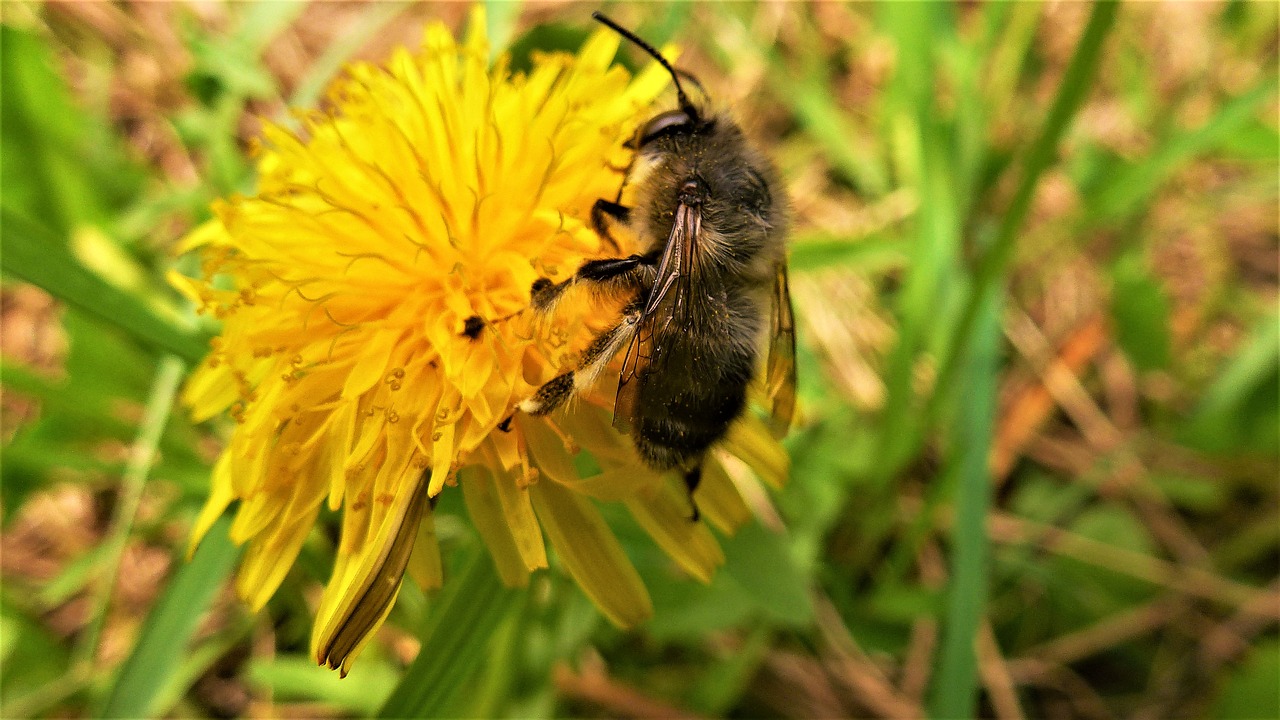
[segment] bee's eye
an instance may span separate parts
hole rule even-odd
[[[691,132],[695,124],[695,119],[683,110],[672,110],[657,115],[646,124],[638,135],[637,147],[641,148],[662,137]]]

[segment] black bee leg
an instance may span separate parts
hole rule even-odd
[[[587,348],[578,369],[561,374],[540,387],[534,395],[517,406],[519,410],[535,416],[548,414],[564,404],[573,394],[590,388],[600,373],[623,345],[629,342],[634,334],[638,310],[627,315],[615,326],[597,336]]]
[[[702,473],[702,465],[700,460],[697,465],[685,471],[683,478],[687,489],[692,510],[691,522],[697,522],[700,518],[700,511],[694,497],[694,493],[701,481]]]
[[[574,387],[574,370],[557,376],[540,387],[533,397],[519,403],[519,409],[536,416],[548,414],[564,403],[570,396]]]
[[[588,261],[581,266],[572,278],[560,283],[554,283],[545,278],[541,278],[534,283],[531,289],[531,306],[539,312],[545,312],[551,309],[557,299],[572,285],[579,282],[584,282],[599,286],[639,289],[648,281],[660,257],[660,253],[652,252],[645,255],[633,255],[623,258],[613,258]]]
[[[620,252],[620,247],[613,237],[605,220],[606,215],[620,222],[625,223],[629,222],[631,209],[619,203],[598,198],[593,205],[591,212],[592,227],[600,237],[611,245],[615,252]]]

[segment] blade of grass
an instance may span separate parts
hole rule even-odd
[[[230,573],[240,552],[228,537],[230,516],[223,518],[208,532],[191,560],[180,567],[145,622],[133,651],[121,667],[104,706],[92,715],[100,717],[151,717],[157,715],[156,701],[171,675],[181,667],[180,658],[187,653],[188,644],[201,618]]]
[[[504,52],[514,37],[523,8],[522,0],[486,0],[484,4],[486,11],[486,28],[491,46],[491,60],[496,59],[498,55]]]
[[[955,439],[953,461],[958,465],[959,477],[956,500],[956,519],[952,534],[952,563],[939,667],[929,708],[931,717],[968,717],[974,714],[978,688],[978,662],[976,640],[987,597],[989,548],[986,530],[986,517],[991,501],[991,477],[988,461],[995,419],[998,384],[1000,328],[1000,296],[990,295],[981,309],[962,384],[964,413],[957,414],[953,431]]]
[[[872,198],[882,196],[888,189],[887,174],[876,155],[867,133],[852,122],[850,114],[838,106],[831,92],[832,80],[827,74],[825,59],[812,56],[805,59],[803,72],[788,72],[781,56],[776,51],[768,55],[768,82],[775,96],[789,103],[798,121],[819,144],[825,157],[835,169],[866,197]]]
[[[364,657],[352,666],[350,674],[345,678],[317,664],[307,655],[280,655],[275,657],[251,659],[246,673],[250,683],[260,692],[267,693],[277,701],[318,701],[334,709],[339,709],[358,717],[367,717],[374,713],[390,693],[399,679],[399,667],[391,661]]]
[[[0,207],[0,221],[4,234],[3,252],[0,256],[0,270],[38,286],[57,298],[80,309],[89,315],[122,329],[147,344],[169,352],[192,364],[199,362],[207,351],[207,341],[192,331],[182,328],[174,321],[166,319],[136,296],[108,282],[81,264],[66,250],[65,245],[42,226],[8,207]]]
[[[899,336],[886,364],[885,380],[887,396],[883,418],[877,474],[882,488],[909,456],[919,441],[921,426],[913,404],[918,354],[928,343],[943,319],[939,311],[959,271],[960,226],[952,163],[951,134],[940,124],[935,99],[935,36],[941,36],[944,23],[954,21],[953,14],[931,3],[907,3],[883,5],[886,22],[899,42],[901,62],[890,99],[897,135],[904,141],[901,151],[905,174],[916,183],[920,199],[909,263],[899,300]]]
[[[506,617],[519,610],[523,592],[503,588],[489,557],[474,548],[468,552],[462,572],[447,585],[438,603],[433,609],[423,633],[420,652],[377,715],[383,718],[411,718],[443,716],[468,680],[489,656],[490,641]]]
[[[1182,431],[1185,442],[1211,451],[1223,452],[1238,448],[1242,439],[1250,436],[1269,421],[1274,429],[1275,417],[1275,392],[1270,393],[1270,407],[1250,408],[1248,399],[1269,381],[1274,382],[1280,361],[1280,317],[1272,314],[1260,320],[1249,337],[1204,392]],[[1275,448],[1273,434],[1270,447]]]
[[[955,324],[934,386],[937,390],[931,396],[926,414],[927,422],[933,420],[946,390],[952,386],[965,345],[972,333],[980,310],[990,297],[1002,289],[999,283],[1012,258],[1019,230],[1030,208],[1032,198],[1040,177],[1054,159],[1059,140],[1085,98],[1100,60],[1102,47],[1114,24],[1118,8],[1118,0],[1100,0],[1092,8],[1088,23],[1077,45],[1041,131],[1027,153],[1015,195],[1000,224],[992,246],[984,255],[974,277],[971,291],[959,319]]]
[[[873,235],[857,238],[827,233],[811,233],[794,237],[789,250],[788,265],[792,272],[798,273],[834,267],[840,267],[860,272],[871,273],[905,266],[907,262],[907,248],[900,238],[881,235]]]
[[[1193,130],[1176,134],[1162,143],[1156,152],[1114,174],[1096,191],[1092,200],[1086,203],[1092,219],[1096,222],[1111,220],[1132,212],[1154,193],[1177,168],[1194,157],[1213,149],[1235,135],[1253,120],[1265,103],[1275,96],[1278,78],[1274,73],[1266,76],[1250,90],[1224,103],[1208,122]]]
[[[100,575],[93,590],[89,624],[79,641],[72,657],[72,665],[92,665],[105,619],[108,604],[116,583],[122,557],[127,545],[136,512],[146,485],[147,477],[157,454],[158,445],[168,419],[177,389],[182,380],[184,367],[180,360],[172,356],[165,356],[159,363],[144,411],[137,438],[131,448],[121,482],[120,493],[104,544],[107,549]]]

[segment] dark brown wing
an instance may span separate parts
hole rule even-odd
[[[642,297],[635,308],[634,333],[624,356],[614,408],[614,426],[628,433],[635,424],[639,384],[636,380],[663,349],[655,342],[655,337],[673,321],[683,324],[680,319],[688,310],[692,258],[701,228],[701,213],[699,207],[680,204],[657,269],[654,283],[646,297]]]
[[[795,365],[796,339],[793,313],[789,290],[786,260],[778,264],[773,291],[769,349],[766,370],[766,391],[770,406],[771,420],[770,425],[774,435],[779,438],[785,436],[789,429],[793,418],[795,406],[796,370]]]

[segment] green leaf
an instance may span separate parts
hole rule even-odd
[[[460,575],[446,583],[444,592],[432,609],[421,637],[421,648],[418,655],[378,713],[382,718],[410,718],[450,716],[452,705],[463,691],[468,679],[474,675],[490,655],[491,642],[504,619],[520,608],[525,593],[503,587],[490,560],[482,551],[473,548],[467,552],[468,556]]]
[[[937,3],[890,3],[877,7],[897,44],[898,64],[885,100],[901,176],[916,190],[919,200],[901,291],[894,297],[900,321],[897,341],[888,356],[883,377],[887,396],[882,417],[877,482],[882,488],[912,455],[923,438],[915,391],[919,356],[931,344],[938,329],[944,327],[942,309],[960,276],[961,224],[953,165],[955,160],[949,129],[944,125],[935,90],[938,71],[938,56],[949,33],[945,27],[955,18]]]
[[[1274,457],[1278,451],[1276,439],[1280,434],[1280,317],[1271,314],[1259,322],[1250,337],[1204,393],[1180,434],[1184,443],[1205,451],[1223,453],[1245,449]]]
[[[5,205],[39,219],[63,238],[81,223],[102,221],[124,199],[132,196],[141,182],[140,172],[128,163],[105,122],[75,105],[47,45],[35,35],[6,24],[0,26],[0,73],[4,78],[4,92],[0,96],[0,124],[5,128],[0,137],[0,181]],[[13,236],[6,226],[6,246]]]
[[[94,317],[124,329],[142,342],[172,353],[192,364],[199,362],[207,351],[207,341],[191,331],[180,327],[177,322],[163,317],[142,299],[108,282],[79,263],[65,248],[64,244],[46,228],[12,209],[6,204],[0,210],[0,223],[4,228],[4,252],[0,256],[0,268],[7,273],[37,285],[54,296]]]
[[[1272,718],[1280,716],[1280,642],[1273,638],[1259,643],[1250,649],[1243,663],[1236,667],[1226,679],[1215,704],[1213,716],[1219,718]]]
[[[789,536],[785,531],[777,532],[766,528],[757,521],[740,528],[732,537],[723,540],[726,561],[722,571],[736,581],[768,619],[785,625],[804,626],[812,621],[814,610],[810,594],[811,582],[793,558]]]
[[[986,516],[991,503],[992,479],[988,462],[994,431],[999,371],[1000,325],[1001,302],[998,296],[989,296],[975,326],[976,338],[971,347],[962,382],[962,401],[967,411],[956,415],[953,432],[954,448],[950,461],[958,466],[959,475],[954,526],[951,535],[952,558],[941,650],[938,659],[938,671],[929,704],[930,715],[934,717],[971,717],[976,710],[978,666],[976,639],[980,623],[985,614],[989,585],[989,551],[986,527]]]
[[[1169,324],[1171,309],[1169,300],[1160,283],[1150,275],[1139,252],[1131,252],[1117,261],[1112,268],[1112,293],[1110,309],[1117,341],[1138,370],[1147,371],[1166,368],[1171,360],[1171,338]]]
[[[1041,176],[1055,159],[1059,142],[1092,87],[1092,80],[1101,59],[1103,45],[1114,24],[1119,4],[1117,0],[1102,0],[1092,5],[1089,20],[1072,56],[1040,132],[1026,153],[1015,194],[1002,218],[991,247],[985,252],[974,275],[972,287],[959,320],[951,325],[946,355],[937,374],[936,387],[951,388],[964,348],[971,335],[980,310],[985,306],[987,296],[1004,290],[996,283],[1005,273],[1014,255],[1019,231],[1031,207],[1031,202]],[[931,419],[939,408],[945,393],[934,393],[926,414]]]
[[[1176,134],[1162,142],[1156,151],[1138,161],[1111,174],[1085,204],[1094,220],[1114,219],[1134,211],[1147,199],[1151,197],[1175,170],[1190,159],[1212,150],[1254,122],[1254,117],[1275,94],[1277,85],[1277,75],[1269,74],[1249,91],[1223,104],[1212,118],[1199,128]]]
[[[791,243],[788,264],[792,272],[801,272],[838,266],[860,272],[874,273],[902,267],[907,263],[906,247],[900,238],[885,236],[871,236],[858,239],[825,235],[797,236]]]
[[[200,620],[229,575],[239,555],[239,550],[227,536],[231,518],[223,517],[211,528],[190,561],[180,566],[145,621],[134,649],[121,668],[104,706],[95,714],[101,717],[149,717],[164,713],[168,708],[158,707],[156,701],[170,676],[177,670]]]
[[[399,679],[399,671],[386,662],[363,655],[352,667],[346,679],[327,668],[320,666],[309,656],[281,655],[273,658],[256,658],[250,661],[247,673],[249,682],[277,700],[317,701],[332,707],[364,717],[371,716],[388,697]]]
[[[68,655],[67,644],[38,622],[5,601],[0,607],[0,658],[3,662],[4,678],[0,686],[0,707],[5,717],[48,717],[48,706],[57,701],[65,692],[50,693],[50,688],[62,682],[75,683],[74,679],[66,677]]]
[[[1223,509],[1228,499],[1230,488],[1218,479],[1203,477],[1154,472],[1151,476],[1152,483],[1177,507],[1201,513],[1210,513]]]
[[[662,577],[645,576],[654,605],[654,616],[645,626],[647,633],[658,641],[694,640],[704,637],[708,633],[733,627],[750,618],[760,605],[748,590],[726,572],[717,572],[707,586],[682,577],[671,577],[669,572]]]

